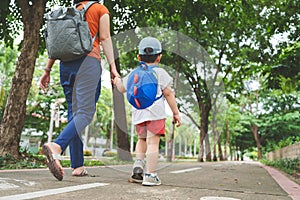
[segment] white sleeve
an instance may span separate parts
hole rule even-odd
[[[158,77],[158,83],[161,89],[162,90],[163,90],[170,84],[172,84],[173,80],[173,78],[167,73],[165,69],[159,68],[154,69],[156,70]]]

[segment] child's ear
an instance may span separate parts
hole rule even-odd
[[[157,62],[160,62],[162,55],[163,54],[159,54],[157,58]]]
[[[141,61],[140,55],[136,56],[138,57],[138,61]]]

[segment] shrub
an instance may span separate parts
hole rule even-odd
[[[45,167],[47,166],[47,162],[45,157],[40,155],[34,155],[27,152],[23,152],[18,158],[14,158],[12,155],[8,155],[1,157],[0,155],[0,169],[15,169],[34,168],[38,168]]]
[[[108,157],[113,157],[117,156],[117,152],[109,151],[107,151],[103,154]]]
[[[266,164],[266,165],[274,167],[279,169],[287,173],[292,175],[300,172],[300,162],[299,158],[292,159],[286,158],[284,159],[278,159],[273,161],[267,160],[262,160],[262,163]]]
[[[92,156],[92,151],[90,150],[84,150],[84,156]]]

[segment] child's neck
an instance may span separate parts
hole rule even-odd
[[[154,65],[156,66],[160,63],[159,62],[155,62],[153,63],[145,63],[149,66]]]

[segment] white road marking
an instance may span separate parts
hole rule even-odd
[[[23,200],[36,198],[41,197],[58,194],[75,191],[87,189],[104,186],[109,185],[109,183],[92,183],[90,184],[86,184],[74,186],[60,188],[54,189],[45,190],[41,191],[33,192],[22,194],[8,196],[0,197],[0,200]]]
[[[17,188],[20,186],[10,183],[5,182],[7,181],[1,181],[0,179],[0,189],[8,189]]]
[[[205,197],[201,197],[200,200],[241,200],[239,199],[233,198],[223,197],[209,196]]]
[[[26,186],[31,186],[36,185],[36,182],[25,180],[14,179],[8,178],[0,178],[0,189],[7,189],[21,187],[13,183],[9,183],[12,182],[16,182],[20,184],[22,184]]]
[[[201,167],[197,167],[195,168],[191,168],[182,170],[172,171],[169,173],[174,173],[175,174],[188,172],[197,170],[202,169]]]

